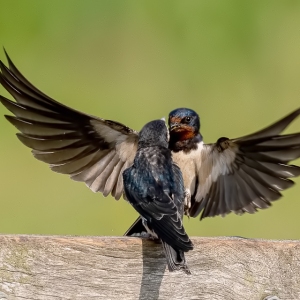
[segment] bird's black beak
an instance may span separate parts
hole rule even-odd
[[[179,123],[172,123],[174,124],[170,124],[170,131],[172,131],[177,128],[181,126],[180,125]]]

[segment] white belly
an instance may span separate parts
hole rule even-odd
[[[188,192],[192,195],[194,194],[196,187],[197,175],[197,171],[199,168],[199,164],[201,161],[201,153],[203,146],[203,142],[200,142],[197,149],[196,150],[192,150],[188,153],[184,153],[183,151],[175,152],[177,153],[172,152],[173,160],[177,165],[178,165],[181,170],[183,177],[185,189]]]

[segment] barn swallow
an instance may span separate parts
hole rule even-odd
[[[201,213],[201,218],[223,215],[233,212],[238,214],[249,213],[271,206],[271,202],[280,198],[281,192],[294,184],[289,178],[300,176],[300,167],[288,163],[300,156],[300,133],[282,135],[282,131],[300,114],[300,109],[296,110],[272,125],[252,134],[239,138],[231,139],[224,137],[219,138],[216,143],[205,144],[200,133],[200,118],[194,110],[182,108],[171,111],[168,121],[170,136],[169,147],[173,154],[173,160],[181,168],[185,189],[185,214],[195,218]],[[120,123],[88,115],[68,107],[52,99],[33,86],[18,70],[6,53],[9,68],[0,61],[0,82],[16,101],[12,101],[2,96],[1,103],[16,116],[5,116],[20,132],[16,135],[22,143],[31,148],[34,157],[49,164],[52,170],[59,173],[67,174],[74,180],[84,182],[93,192],[101,192],[105,196],[111,194],[117,201],[123,194],[122,172],[132,165],[137,151],[138,139],[138,132]]]
[[[191,274],[186,263],[184,253],[193,249],[193,245],[185,231],[182,222],[184,207],[184,187],[182,175],[178,166],[173,163],[171,150],[168,148],[169,134],[164,120],[156,120],[146,124],[140,132],[138,142],[136,155],[132,166],[123,172],[124,188],[126,198],[129,202],[141,216],[144,226],[153,237],[161,239],[166,257],[168,266],[170,271],[182,270],[188,274]]]
[[[181,169],[183,175],[186,195],[185,204],[186,214],[195,217],[202,213],[200,219],[219,215],[223,216],[231,212],[238,214],[249,213],[255,213],[258,208],[263,209],[271,206],[271,202],[278,199],[282,196],[280,192],[292,186],[294,182],[288,178],[300,176],[300,167],[287,164],[300,156],[300,133],[281,135],[282,131],[300,114],[300,108],[267,128],[241,138],[231,139],[224,137],[219,138],[215,144],[204,144],[200,131],[200,123],[198,114],[191,109],[181,108],[172,111],[169,116],[170,138],[170,148],[173,153],[173,159]]]

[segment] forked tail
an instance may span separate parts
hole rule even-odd
[[[180,270],[190,275],[191,273],[186,263],[184,252],[181,250],[176,250],[166,243],[162,241],[162,243],[166,258],[168,266],[170,272],[175,271],[180,271]]]

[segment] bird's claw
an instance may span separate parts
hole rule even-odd
[[[149,238],[152,237],[150,236],[152,235],[146,232],[147,231],[143,231],[139,233],[134,233],[131,235],[129,236],[134,237]]]
[[[189,189],[186,189],[184,193],[185,198],[184,199],[184,210],[185,216],[186,214],[189,218],[190,217],[189,212],[191,205],[191,194]]]

